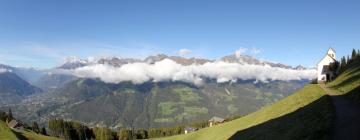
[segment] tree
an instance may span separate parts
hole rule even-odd
[[[355,60],[357,57],[357,53],[355,49],[352,50],[351,60]]]
[[[146,130],[142,129],[138,130],[136,132],[136,139],[147,139],[148,138],[147,134],[148,135]]]
[[[59,132],[57,124],[57,120],[55,119],[50,119],[48,122],[49,130],[51,131],[51,135],[58,137],[60,136],[60,132]]]
[[[79,137],[76,139],[80,140],[84,140],[86,139],[85,136],[86,138],[85,133],[85,128],[81,123],[77,122],[71,122],[71,124],[72,128],[76,130],[77,137]]]
[[[119,140],[131,140],[132,138],[132,134],[131,130],[123,129],[121,129],[119,133]]]
[[[40,133],[40,130],[38,125],[37,122],[33,122],[32,125],[32,131],[34,131],[36,133]]]
[[[5,122],[6,121],[7,115],[5,112],[0,111],[0,120]]]
[[[39,132],[43,135],[47,135],[47,133],[45,127],[42,127],[41,132]]]
[[[346,64],[346,60],[345,56],[343,56],[340,61],[340,72],[342,72],[345,68]]]
[[[112,140],[116,139],[116,133],[112,132],[110,129],[106,128],[93,128],[93,130],[95,137],[96,140]]]
[[[13,116],[12,111],[9,107],[8,112],[8,121],[12,121],[10,120],[14,119]]]
[[[131,135],[129,136],[131,136],[130,139],[133,139],[134,137],[134,126],[135,128],[134,124],[135,120],[136,117],[132,115],[128,115],[130,116],[127,116],[123,118],[127,125],[131,130],[130,131]],[[128,114],[135,114],[130,112],[131,111],[127,111],[125,111],[130,113]]]
[[[331,78],[327,80],[331,81],[335,78],[336,78],[339,72],[339,62],[335,61],[336,62],[330,63],[329,67],[329,71],[330,70],[334,77],[329,77]]]
[[[64,121],[61,119],[50,119],[48,123],[50,131],[53,136],[59,137],[64,136]]]

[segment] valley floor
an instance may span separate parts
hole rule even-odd
[[[333,139],[337,140],[341,140],[345,138],[349,140],[359,140],[360,138],[360,104],[357,103],[346,96],[344,95],[340,95],[335,91],[327,87],[323,84],[319,85],[326,91],[326,93],[330,95],[332,103],[333,103],[335,110],[335,115],[334,134]]]

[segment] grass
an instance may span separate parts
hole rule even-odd
[[[132,94],[136,93],[136,90],[131,88],[126,88],[122,90],[124,91],[122,92],[127,93],[132,93]]]
[[[178,104],[175,102],[167,101],[169,102],[162,102],[158,104],[158,107],[161,112],[162,115],[169,115],[175,112],[176,110],[176,108],[173,108]]]
[[[208,109],[204,107],[185,107],[184,110],[185,113],[190,115],[194,115],[196,116],[198,114],[206,114],[208,113]]]
[[[336,79],[328,84],[326,85],[333,89],[337,90],[340,94],[345,94],[349,97],[360,103],[360,58],[358,58],[346,68],[346,70],[339,75]]]
[[[312,113],[309,113],[309,111],[332,111],[330,100],[323,90],[317,85],[307,85],[302,89],[282,100],[272,105],[263,108],[255,112],[243,117],[226,123],[203,129],[193,133],[180,135],[164,138],[164,140],[183,140],[192,139],[209,140],[207,139],[215,140],[219,140],[228,139],[245,129],[250,128],[274,119],[283,117],[300,109],[321,98],[324,98],[322,103],[327,103],[327,105],[321,106],[319,110],[307,109],[308,113],[304,114],[300,113],[304,119],[311,119],[309,120],[303,120],[306,121],[313,122],[320,117]],[[319,126],[329,127],[332,120],[328,118],[327,120],[317,121],[326,125],[321,125]],[[265,133],[270,133],[275,130],[269,129]],[[301,131],[297,134],[300,135]],[[306,129],[312,129],[312,127]],[[286,123],[291,123],[290,121]]]
[[[182,87],[178,88],[175,88],[173,89],[175,93],[179,94],[180,96],[181,101],[186,102],[194,102],[196,103],[200,101],[201,99],[201,97],[197,94],[199,93],[195,93],[194,90],[188,87]]]
[[[345,71],[338,76],[335,80],[328,84],[328,86],[333,88],[344,94],[354,89],[355,88],[360,86],[360,59],[356,59],[359,61],[356,61],[350,64]]]
[[[11,129],[6,126],[5,122],[1,121],[0,122],[0,139],[3,140],[8,140],[6,139],[10,140],[14,140],[12,139],[16,140],[17,138],[17,136],[13,133]]]
[[[232,104],[227,107],[228,111],[232,114],[235,114],[238,110],[238,109],[234,104],[233,106]]]
[[[333,130],[333,123],[335,119],[334,108],[330,100],[330,96],[323,96],[318,99],[305,106],[300,108],[295,111],[282,116],[251,127],[237,132],[229,139],[232,140],[244,139],[251,140],[293,140],[297,139],[301,140],[305,139],[310,140],[326,140],[331,139]]]
[[[0,140],[16,140],[20,139],[35,140],[60,140],[60,139],[53,137],[46,136],[34,133],[34,132],[27,130],[22,131],[20,132],[11,130],[5,123],[6,122],[0,121]]]
[[[181,121],[183,119],[190,119],[195,118],[199,115],[206,114],[208,113],[208,109],[204,107],[184,107],[184,112],[180,114],[179,114],[176,116],[175,117],[176,120]]]
[[[168,123],[176,121],[173,119],[175,118],[157,118],[153,120],[155,121],[153,122],[160,123]]]
[[[31,131],[26,130],[22,132],[19,132],[21,135],[25,137],[29,140],[60,140],[59,138],[51,137],[37,134]]]

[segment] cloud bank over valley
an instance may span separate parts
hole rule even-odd
[[[310,69],[299,70],[276,67],[272,67],[268,65],[261,65],[247,64],[233,63],[221,61],[207,62],[203,64],[182,65],[170,59],[166,59],[153,63],[137,62],[125,64],[119,67],[117,67],[107,64],[94,64],[70,70],[66,70],[66,73],[83,78],[98,78],[107,83],[131,82],[135,84],[140,84],[149,81],[157,82],[164,81],[180,81],[192,83],[196,85],[201,85],[204,78],[215,79],[219,83],[241,80],[252,80],[266,82],[276,80],[288,81],[293,80],[310,80],[316,77],[316,70]]]

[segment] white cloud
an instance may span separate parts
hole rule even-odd
[[[251,53],[255,55],[262,53],[260,52],[262,51],[254,47],[251,48]]]
[[[246,48],[241,47],[240,49],[239,47],[239,49],[235,51],[235,56],[238,58],[243,54],[247,52],[248,49]]]
[[[191,50],[187,49],[180,49],[178,52],[179,55],[183,56],[187,55],[191,53]]]
[[[220,83],[239,80],[237,79],[246,80],[255,80],[265,82],[273,80],[278,80],[287,81],[291,80],[312,79],[316,76],[316,70],[295,70],[266,66],[232,63],[222,62],[224,61],[209,62],[202,65],[195,65],[184,66],[169,59],[165,59],[154,64],[142,63],[132,63],[126,64],[120,67],[115,67],[104,64],[98,64],[84,67],[73,70],[71,70],[71,73],[76,76],[86,78],[99,78],[103,81],[109,83],[118,83],[126,81],[129,81],[136,84],[140,84],[149,81],[157,82],[162,81],[182,81],[201,85],[203,77],[215,79]]]
[[[246,54],[253,55],[257,55],[261,53],[261,50],[257,48],[253,47],[249,48],[241,47],[239,49],[235,51],[235,56],[239,58],[241,55]]]
[[[0,75],[1,73],[12,72],[10,70],[2,68],[0,68]]]

